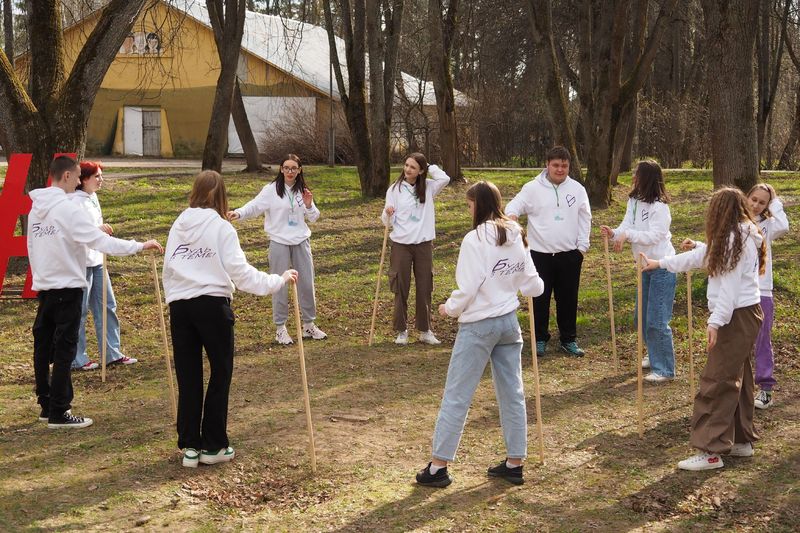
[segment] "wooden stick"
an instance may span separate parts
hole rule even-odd
[[[607,285],[609,309],[609,314],[612,345],[612,351],[615,370],[619,371],[619,363],[615,331],[615,321],[611,272],[610,258],[608,242],[608,236],[604,234],[604,238],[605,262],[607,278]]]
[[[531,336],[532,364],[534,375],[535,409],[536,413],[537,435],[539,443],[539,450],[540,462],[544,464],[544,447],[541,408],[540,388],[539,377],[538,364],[536,352],[536,338],[534,320],[534,313],[533,298],[528,296],[529,317]]]
[[[108,275],[106,254],[103,254],[103,268],[102,291],[102,310],[101,314],[102,318],[101,361],[101,381],[106,383],[107,339],[107,303]],[[90,286],[87,290],[91,290]]]
[[[695,384],[693,349],[693,329],[692,306],[692,275],[691,271],[686,272],[687,286],[687,310],[688,332],[687,340],[688,348],[689,380],[689,402],[692,403],[695,395]]]
[[[372,345],[375,325],[378,305],[378,300],[385,256],[389,232],[389,226],[388,223],[385,227],[382,248],[376,286],[371,324],[369,335],[368,344],[370,346]]]
[[[303,387],[305,409],[309,442],[308,447],[311,461],[312,472],[316,474],[316,459],[310,402],[305,364],[304,350],[301,321],[298,296],[296,283],[292,283],[292,290],[294,301],[295,321],[296,319],[298,345],[302,383]]]
[[[170,358],[169,353],[169,349],[164,316],[164,310],[162,300],[158,273],[155,254],[151,254],[151,258],[152,270],[155,288],[155,292],[159,310],[159,315],[167,372],[167,376],[169,385],[171,402],[172,416],[175,421],[177,418],[177,405]]]
[[[636,257],[636,263],[637,285],[637,377],[637,401],[638,421],[639,437],[643,438],[644,434],[643,419],[643,374],[642,370],[643,352],[643,307],[642,303],[643,299],[642,288],[642,268],[641,257]]]

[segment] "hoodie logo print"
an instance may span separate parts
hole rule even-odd
[[[643,210],[641,214],[641,218],[643,222],[648,220],[649,218],[649,211],[645,211]]]
[[[40,223],[35,223],[31,225],[33,237],[37,238],[41,237],[57,235],[59,231],[54,225],[44,226]]]
[[[508,257],[497,261],[492,270],[492,276],[508,276],[519,272],[523,272],[525,265],[524,261],[509,263]]]
[[[190,248],[188,244],[179,244],[169,259],[174,259],[177,257],[178,259],[187,260],[206,259],[215,257],[217,254],[210,248],[198,247],[200,248]]]
[[[575,204],[576,200],[576,197],[572,195],[568,194],[567,194],[565,198],[566,198],[566,201],[569,207],[571,207]]]

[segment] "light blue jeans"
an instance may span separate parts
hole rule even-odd
[[[651,372],[664,377],[675,377],[675,362],[672,331],[669,325],[672,317],[675,294],[677,275],[664,269],[642,272],[643,316],[643,331],[651,367]],[[634,313],[638,312],[635,306]],[[636,314],[633,322],[636,323]]]
[[[515,310],[505,315],[484,319],[476,322],[460,324],[449,365],[444,392],[433,436],[432,457],[446,461],[453,461],[462,435],[470,405],[487,363],[491,362],[493,382],[499,407],[501,422],[508,458],[522,458],[527,457],[527,418],[521,368],[521,354],[523,342]]]
[[[73,369],[81,367],[90,361],[86,348],[86,322],[89,310],[91,310],[97,339],[98,351],[98,358],[102,358],[102,294],[104,270],[102,264],[94,267],[87,267],[86,272],[88,287],[84,292],[81,320],[79,330],[79,336],[76,356],[72,364]],[[120,327],[116,312],[116,303],[111,283],[109,278],[107,285],[107,318],[108,322],[107,337],[107,364],[122,358],[123,356],[120,350]]]

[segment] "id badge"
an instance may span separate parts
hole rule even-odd
[[[565,220],[564,216],[564,212],[563,208],[556,208],[555,212],[554,213],[554,221],[559,222],[560,222]]]
[[[298,225],[299,223],[298,217],[295,213],[290,213],[288,217],[288,226],[293,227]]]

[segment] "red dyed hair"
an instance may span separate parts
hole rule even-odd
[[[97,171],[103,169],[102,163],[98,161],[80,161],[81,177],[80,175],[81,180],[87,179],[97,173]]]

